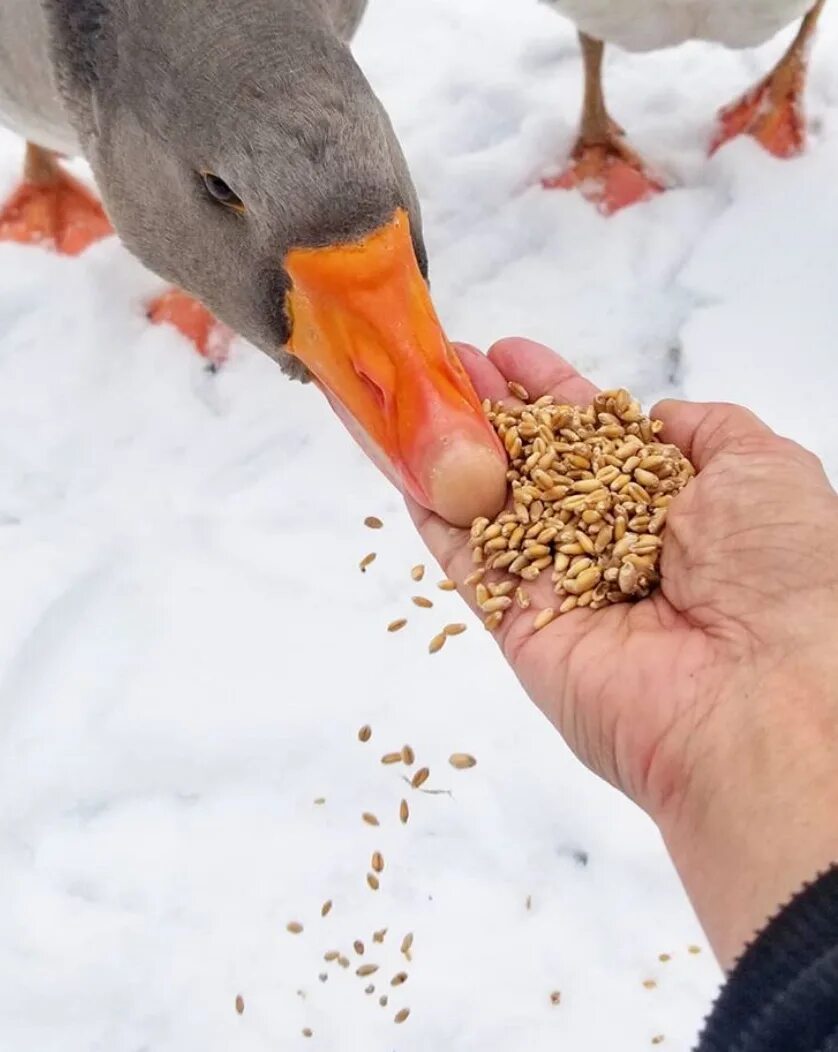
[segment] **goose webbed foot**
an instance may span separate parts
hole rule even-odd
[[[604,214],[610,215],[623,208],[651,198],[665,189],[665,182],[648,170],[644,161],[624,140],[616,126],[610,126],[608,132],[597,141],[590,141],[583,135],[577,140],[568,165],[560,175],[542,180],[543,186],[548,189],[576,189]]]
[[[799,75],[799,84],[790,85],[788,90],[777,90],[773,74],[758,84],[742,97],[719,111],[716,131],[709,153],[715,153],[721,146],[741,135],[750,135],[775,157],[785,159],[799,155],[805,147],[805,119],[802,100],[804,77],[802,69]]]
[[[742,97],[719,111],[717,129],[710,148],[711,154],[733,138],[744,134],[753,137],[771,154],[782,159],[796,156],[804,150],[806,139],[806,125],[803,101],[805,92],[809,50],[818,18],[824,5],[824,0],[819,0],[803,21],[797,36],[772,72]]]
[[[234,333],[197,300],[181,290],[172,287],[150,303],[147,313],[149,320],[155,324],[171,324],[193,343],[197,351],[214,368],[220,367],[227,358]]]
[[[39,244],[63,254],[73,256],[80,254],[93,243],[113,234],[113,229],[99,201],[85,186],[64,171],[54,154],[28,143],[23,182],[4,205],[0,206],[0,240],[28,244]]]

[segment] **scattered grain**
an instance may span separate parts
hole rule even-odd
[[[294,934],[298,934],[302,933],[304,929],[302,924],[296,921],[292,921],[287,924],[286,928],[288,932]]]
[[[652,979],[645,979],[642,984],[645,989],[650,990],[654,989],[658,986],[656,980]]]
[[[375,516],[367,516],[364,521],[364,525],[369,528],[377,530],[383,528],[383,523],[381,519]]]
[[[410,745],[407,744],[402,747],[401,756],[402,761],[405,765],[410,766],[415,762],[415,755],[414,751]]]
[[[365,811],[362,815],[362,820],[367,824],[373,826],[379,826],[379,821],[377,817],[373,814]]]
[[[399,752],[392,752],[382,755],[381,762],[384,765],[390,765],[402,762],[402,754],[400,750]]]
[[[407,981],[408,977],[408,972],[400,971],[393,976],[390,982],[391,986],[395,987],[399,986],[403,984]]]
[[[430,600],[423,596],[413,596],[412,601],[416,606],[425,609],[429,609],[433,607],[433,602]]]
[[[693,955],[701,954],[701,947],[694,945],[690,945],[688,948],[688,952]]]
[[[388,1003],[388,995],[385,994],[380,996],[379,1003],[382,1007],[386,1007]]]
[[[371,889],[375,891],[379,890],[380,884],[377,876],[373,873],[367,873],[366,879],[368,884]]]
[[[344,955],[339,955],[337,959],[339,966],[345,969],[349,968],[351,963],[349,959]]]
[[[368,725],[364,725],[359,729],[357,737],[358,737],[359,741],[364,742],[364,743],[369,741],[372,735],[372,728]]]
[[[407,625],[407,619],[403,618],[399,618],[390,622],[387,627],[387,631],[392,633],[399,631]]]
[[[412,947],[414,938],[413,933],[407,933],[404,937],[401,943],[400,950],[401,953],[407,956],[410,952]]]
[[[411,786],[414,788],[418,788],[422,786],[428,778],[430,773],[428,767],[422,767],[416,771],[411,780]]]
[[[456,636],[465,632],[467,628],[467,625],[463,623],[450,623],[444,627],[443,631],[446,636]]]
[[[651,1044],[655,1045],[659,1045],[663,1043],[666,1037],[662,1034],[654,1035],[651,1040]]]
[[[371,862],[371,867],[374,872],[379,873],[383,872],[384,868],[384,861],[383,856],[379,851],[375,851],[372,855]]]
[[[547,626],[556,616],[556,611],[552,608],[545,608],[534,618],[533,625],[533,629],[537,631]]]
[[[414,582],[419,582],[424,578],[425,568],[423,564],[416,564],[411,570],[411,577]]]
[[[444,579],[437,583],[438,589],[450,592],[455,591],[457,587],[456,582],[450,579]]]
[[[321,917],[326,917],[331,911],[333,904],[332,900],[330,899],[324,902],[321,907]]]
[[[367,977],[378,971],[379,965],[372,963],[367,963],[357,967],[356,974],[360,977]]]
[[[559,1005],[561,1002],[561,991],[556,990],[550,993],[550,999],[551,1003],[555,1006]]]
[[[365,988],[364,994],[371,995],[375,992],[375,988],[374,984],[368,984]]]
[[[327,798],[323,797],[319,797],[314,799],[314,804],[319,806],[325,804]]]
[[[360,940],[355,940],[353,943],[353,947],[356,953],[360,956],[364,955],[365,948],[363,942]]]
[[[666,953],[662,953],[658,955],[658,960],[663,963],[668,963],[672,959],[670,954]]]
[[[313,1035],[313,1030],[307,1027],[302,1029],[302,1035],[307,1038],[311,1038]]]
[[[243,996],[240,994],[235,997],[235,1009],[238,1014],[241,1015],[244,1013],[245,1007]]]
[[[401,1008],[396,1014],[394,1018],[395,1023],[400,1024],[407,1020],[410,1014],[410,1008]]]
[[[336,950],[328,951],[324,954],[324,960],[328,962],[337,961],[341,956],[340,952]]]
[[[409,817],[409,808],[406,800],[402,799],[399,808],[399,816],[402,824],[407,824]]]
[[[385,928],[377,931],[373,933],[373,941],[377,943],[383,943],[388,930],[389,929]]]
[[[444,631],[433,637],[429,644],[429,653],[434,654],[440,651],[446,642],[447,637]]]
[[[469,754],[461,753],[454,753],[449,758],[449,762],[452,767],[461,770],[471,768],[476,766],[477,762],[475,758]]]
[[[365,573],[369,565],[370,565],[375,561],[377,554],[373,552],[365,555],[358,565],[362,573]]]

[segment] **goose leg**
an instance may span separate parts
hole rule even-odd
[[[199,354],[207,359],[211,366],[217,368],[227,359],[234,333],[197,300],[179,289],[171,288],[149,304],[148,319],[155,324],[171,324],[193,343]]]
[[[778,158],[788,158],[800,154],[805,146],[805,119],[803,106],[809,50],[825,0],[819,0],[804,19],[796,37],[773,71],[740,99],[719,111],[718,127],[710,149],[711,154],[736,136],[743,134],[751,135],[769,152]]]
[[[610,215],[622,208],[650,198],[664,189],[664,183],[648,171],[641,157],[626,143],[622,129],[612,120],[607,111],[602,82],[603,43],[580,32],[585,72],[585,90],[580,132],[569,163],[562,175],[541,181],[545,188],[577,189],[603,213]]]
[[[101,205],[89,190],[63,170],[54,153],[28,142],[26,149],[23,183],[0,209],[0,240],[29,244],[40,244],[67,255],[78,255],[93,243],[114,233]]]

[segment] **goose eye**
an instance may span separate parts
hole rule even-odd
[[[218,176],[209,172],[203,172],[202,177],[204,185],[208,193],[216,202],[236,211],[244,211],[244,205],[242,201],[226,182]]]

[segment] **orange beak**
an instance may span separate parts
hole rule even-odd
[[[505,501],[507,459],[481,408],[481,404],[463,368],[444,335],[416,260],[406,213],[398,209],[393,220],[361,241],[344,245],[290,250],[284,263],[293,283],[286,305],[293,327],[288,349],[305,363],[350,431],[387,474],[414,499],[456,525],[468,525],[477,515],[495,515]]]

